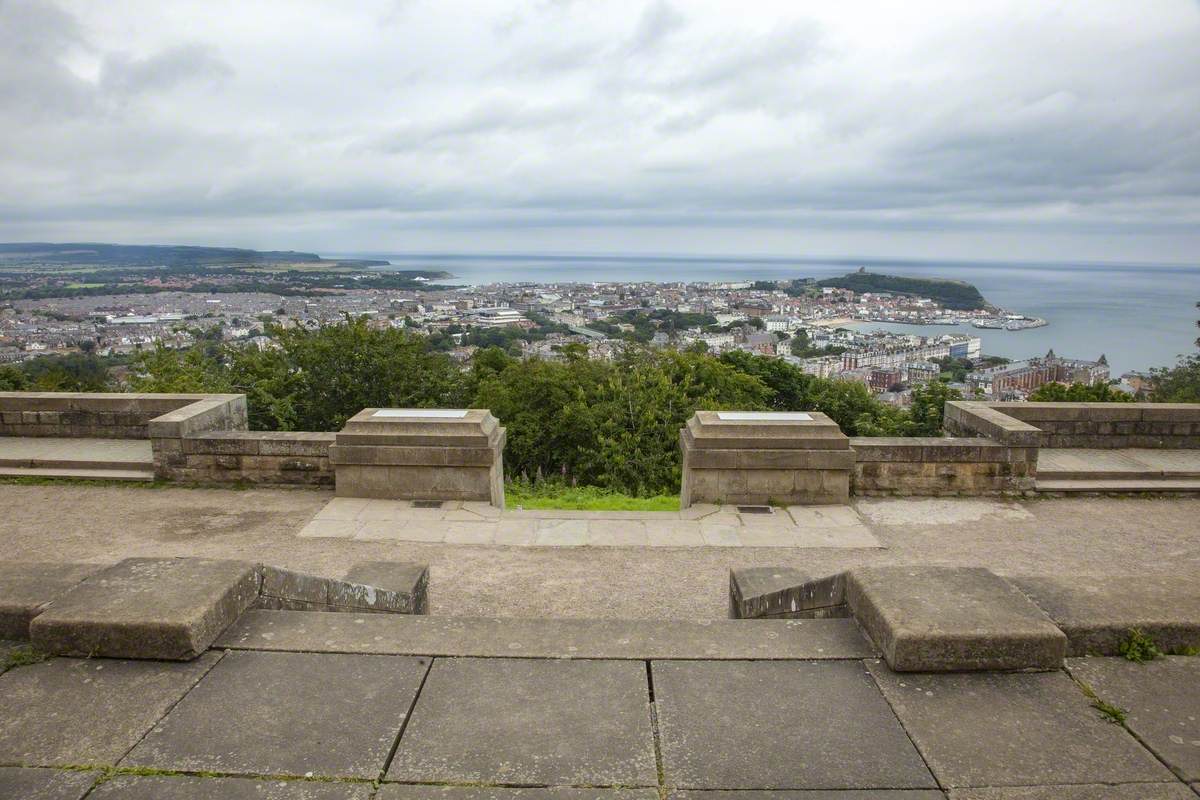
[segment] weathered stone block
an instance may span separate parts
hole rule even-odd
[[[1131,630],[1137,629],[1151,638],[1166,652],[1188,647],[1200,647],[1200,576],[1185,572],[1177,575],[1040,576],[1014,577],[1009,580],[1040,606],[1067,636],[1069,656],[1093,655],[1118,656],[1120,644],[1129,638]]]
[[[406,598],[396,610],[402,613],[421,614],[428,614],[428,592],[429,576],[428,565],[408,562],[373,561],[356,563],[344,576],[344,580],[354,584],[373,586]]]
[[[64,655],[183,660],[195,658],[258,597],[260,576],[257,567],[249,562],[201,559],[154,559],[132,558],[97,573],[75,586],[30,624],[30,637],[34,645],[45,652]]]
[[[897,566],[853,569],[846,574],[846,602],[853,614],[883,653],[892,670],[925,672],[1022,669],[1048,670],[1060,668],[1066,649],[1066,636],[1018,589],[984,568]]]
[[[0,565],[0,639],[29,639],[29,623],[53,602],[90,575],[103,568],[102,565],[66,563],[34,563],[8,562]]]
[[[788,619],[842,617],[848,615],[845,605],[843,578],[840,574],[817,580],[791,567],[750,567],[730,570],[730,617],[736,619],[773,618]]]

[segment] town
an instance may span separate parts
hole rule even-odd
[[[104,294],[61,292],[67,296],[13,298],[0,311],[0,363],[19,363],[43,357],[80,353],[111,359],[117,366],[139,351],[153,347],[188,348],[205,339],[268,349],[272,325],[312,326],[365,315],[373,327],[397,327],[428,336],[433,347],[466,364],[480,347],[499,346],[516,357],[555,360],[583,348],[590,358],[611,359],[629,342],[660,348],[692,349],[716,354],[736,350],[782,359],[815,376],[862,382],[888,404],[907,406],[914,387],[940,378],[967,397],[1020,401],[1045,383],[1109,384],[1107,359],[1066,358],[1051,352],[1015,362],[983,353],[979,336],[935,332],[938,325],[970,323],[976,327],[1015,330],[1047,323],[994,307],[950,308],[931,298],[892,292],[858,292],[805,279],[778,282],[498,283],[476,286],[440,286],[424,275],[368,272],[328,273],[314,286],[311,271],[300,289],[275,276],[279,291],[237,291],[241,278],[212,269],[203,275],[205,291],[182,276],[162,284],[156,293]],[[870,330],[870,322],[931,326],[929,336]],[[1141,389],[1140,376],[1131,373],[1115,385],[1134,395]],[[400,283],[417,288],[390,288]]]

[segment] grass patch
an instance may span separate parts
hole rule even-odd
[[[1147,636],[1138,629],[1130,629],[1128,638],[1121,642],[1118,646],[1119,653],[1128,660],[1137,663],[1144,663],[1155,659],[1163,654],[1151,637]]]
[[[7,671],[7,670],[40,663],[48,658],[47,654],[37,651],[31,646],[18,646],[0,658],[0,673]]]
[[[1097,698],[1092,702],[1092,707],[1096,709],[1105,720],[1111,723],[1124,726],[1127,718],[1127,711]]]
[[[569,487],[561,484],[541,483],[535,485],[524,483],[512,483],[505,486],[506,507],[513,508],[563,510],[668,512],[680,510],[679,497],[675,495],[660,495],[649,497],[635,497],[596,487]]]
[[[1127,711],[1119,707],[1106,702],[1098,697],[1089,685],[1076,679],[1076,683],[1084,694],[1091,702],[1091,706],[1098,711],[1105,720],[1111,723],[1124,726],[1127,718]]]

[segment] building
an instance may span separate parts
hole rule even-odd
[[[1054,382],[1067,384],[1080,383],[1088,385],[1109,382],[1109,365],[1103,353],[1096,362],[1058,357],[1052,349],[1044,356],[968,373],[967,384],[971,389],[980,391],[992,398],[1002,399],[1024,397],[1041,386]]]
[[[913,385],[918,385],[925,384],[937,379],[941,372],[941,368],[938,364],[926,361],[920,362],[912,362],[905,365],[906,378],[906,382]]]

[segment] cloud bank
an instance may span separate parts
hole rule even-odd
[[[186,242],[344,251],[624,251],[1200,261],[1200,5],[1191,0],[943,3],[594,2],[457,0],[190,2],[0,0],[0,239]]]

